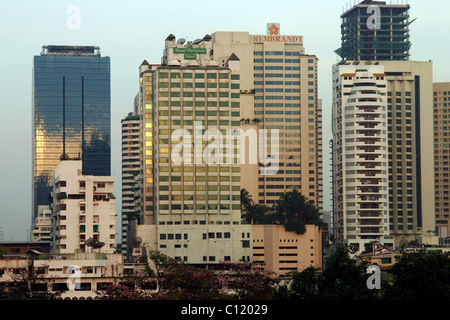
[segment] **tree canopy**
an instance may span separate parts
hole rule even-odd
[[[320,218],[319,210],[315,207],[314,202],[304,196],[296,189],[284,193],[276,202],[272,207],[258,204],[254,202],[247,190],[243,189],[241,191],[241,200],[242,216],[248,223],[255,224],[275,224],[284,225],[286,231],[296,232],[298,234],[303,234],[306,230],[306,225],[313,224],[322,227],[323,222]]]

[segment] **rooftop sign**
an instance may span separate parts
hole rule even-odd
[[[303,36],[296,36],[290,35],[292,36],[278,35],[254,35],[253,37],[253,41],[256,42],[281,42],[297,44],[302,44],[303,42]]]
[[[302,44],[303,42],[303,37],[301,36],[290,36],[280,35],[280,24],[278,23],[268,23],[267,26],[267,30],[266,28],[267,34],[265,35],[254,35],[253,37],[253,41],[256,42],[282,42],[289,43]]]
[[[187,54],[206,54],[206,48],[173,48],[173,53],[176,54],[182,53]]]

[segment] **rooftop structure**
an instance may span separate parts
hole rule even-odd
[[[411,47],[409,31],[410,19],[409,12],[410,6],[407,4],[388,4],[382,1],[375,1],[365,0],[345,12],[341,16],[342,22],[341,26],[342,42],[342,46],[335,52],[345,60],[409,60],[409,51]]]

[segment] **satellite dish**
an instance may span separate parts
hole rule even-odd
[[[183,44],[187,41],[183,38],[180,38],[177,42],[177,44]]]
[[[200,39],[197,39],[193,41],[193,44],[199,44],[204,40]]]

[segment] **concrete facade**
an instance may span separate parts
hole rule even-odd
[[[278,129],[280,142],[268,144],[265,154],[273,156],[277,153],[276,161],[260,158],[256,179],[250,176],[242,181],[242,187],[249,191],[254,201],[261,204],[273,205],[284,192],[295,188],[309,199],[314,201],[319,210],[323,211],[322,142],[322,114],[317,87],[317,56],[305,54],[302,36],[281,35],[278,26],[269,24],[267,35],[252,35],[247,32],[216,32],[212,34],[214,58],[223,66],[231,54],[235,54],[240,60],[241,76],[241,113],[243,119],[256,119],[259,129],[268,129],[268,137]],[[246,169],[246,173],[254,175],[254,171]],[[255,180],[257,180],[257,194],[255,190]],[[258,150],[262,150],[262,146],[258,145]]]
[[[296,272],[300,272],[310,266],[322,269],[322,233],[317,226],[311,225],[306,225],[306,232],[300,236],[294,232],[287,232],[282,225],[255,225],[252,227],[253,233],[253,262],[264,263],[266,270],[274,273],[279,276],[284,276]]]
[[[333,67],[333,186],[334,226],[335,242],[352,246],[359,252],[370,250],[372,241],[378,241],[393,248],[394,242],[389,236],[388,147],[388,134],[387,85],[386,76],[383,65],[370,65],[338,64]]]
[[[146,62],[140,66],[140,110],[142,114],[143,145],[142,216],[137,227],[136,242],[150,251],[158,250],[170,256],[181,259],[190,264],[215,264],[225,260],[235,261],[243,259],[251,261],[251,226],[241,224],[240,200],[241,178],[241,168],[238,159],[239,143],[228,144],[232,130],[240,129],[240,61],[230,54],[226,66],[220,66],[211,56],[212,43],[209,35],[197,41],[185,43],[183,39],[176,40],[175,36],[169,35],[166,41],[161,65],[150,65]]]
[[[450,242],[447,238],[450,237],[450,203],[449,199],[450,185],[449,181],[450,169],[450,106],[450,82],[433,83],[434,126],[434,151],[435,179],[436,190],[435,193],[435,210],[436,226],[441,244],[446,245]]]
[[[54,171],[54,178],[51,183],[52,189],[52,211],[51,252],[58,253],[73,253],[80,250],[88,252],[94,249],[86,245],[89,239],[104,243],[104,246],[100,248],[101,252],[110,253],[115,252],[115,216],[114,177],[90,176],[82,175],[82,162],[78,160],[61,161]]]
[[[354,65],[363,68],[370,66],[383,66],[387,87],[387,103],[388,185],[389,207],[389,236],[395,240],[395,247],[405,246],[412,241],[427,244],[435,244],[438,238],[428,233],[435,230],[434,171],[434,166],[429,164],[434,163],[433,126],[433,111],[432,62],[412,61],[342,61],[340,65]],[[333,177],[337,179],[335,172]]]

